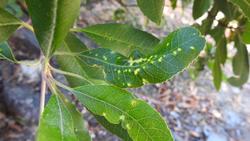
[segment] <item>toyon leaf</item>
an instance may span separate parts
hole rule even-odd
[[[244,27],[244,32],[242,34],[242,40],[245,42],[243,43],[250,44],[250,22],[247,22],[245,26]]]
[[[176,8],[177,4],[177,0],[170,0],[171,4],[171,6],[174,10]]]
[[[103,70],[98,67],[92,67],[83,62],[78,61],[76,54],[75,56],[73,55],[65,57],[65,53],[68,54],[72,54],[81,52],[88,51],[88,49],[74,34],[70,33],[66,36],[63,46],[58,49],[55,54],[56,58],[61,70],[71,73],[75,74],[74,76],[66,75],[65,76],[71,87],[75,87],[93,83],[98,83],[97,80],[93,80],[96,79],[103,80],[102,71]],[[99,83],[101,83],[100,80]],[[75,76],[77,75],[78,77]]]
[[[18,62],[17,61],[14,56],[12,51],[7,42],[2,42],[4,43],[0,43],[0,60],[3,59],[3,60],[7,60],[14,63],[14,62]]]
[[[61,96],[57,95],[52,95],[40,120],[40,122],[38,130],[38,135],[37,140],[40,141],[91,141],[91,139],[86,130],[84,126],[84,122],[80,114],[76,109],[74,105],[73,105],[67,101],[65,99],[61,94]]]
[[[165,0],[137,0],[137,3],[139,7],[144,14],[146,16],[151,20],[156,23],[159,24],[160,24],[163,13],[164,8]]]
[[[211,30],[209,29],[208,35],[209,34],[210,34],[216,42],[217,43],[222,41],[222,39],[224,40],[225,36],[225,28],[220,26],[216,26],[215,28]],[[222,38],[220,37],[224,37]]]
[[[194,19],[198,19],[200,17],[206,12],[208,11],[211,6],[212,2],[212,0],[194,0],[193,11],[193,17]]]
[[[7,4],[8,0],[0,0],[0,8],[6,7],[4,6]]]
[[[132,140],[129,136],[127,130],[123,129],[121,124],[113,124],[108,121],[102,116],[100,116],[93,114],[97,121],[104,127],[112,133],[116,135],[122,139],[124,140],[122,141],[132,141]]]
[[[223,75],[222,77],[222,72],[220,64],[218,61],[219,60],[215,60],[214,64],[213,65],[212,76],[213,74],[213,81],[215,86],[217,90],[220,90],[221,86],[222,79]]]
[[[79,12],[80,6],[80,0],[26,0],[27,6],[28,4],[28,9],[31,16],[32,21],[35,33],[38,40],[42,49],[42,50],[46,57],[50,57],[55,50],[56,48],[61,47],[62,43],[68,32],[70,28],[73,24]]]
[[[241,42],[239,38],[237,40],[236,38],[235,45],[237,49],[237,52],[233,59],[232,64],[233,64],[233,68],[234,74],[237,76],[234,76],[228,79],[228,82],[233,85],[239,87],[240,87],[248,81],[249,77],[249,62],[248,51],[246,45]]]
[[[104,85],[88,85],[90,86],[85,86],[74,89],[74,93],[80,102],[89,110],[93,113],[97,115],[105,117],[106,120],[113,124],[121,124],[124,129],[126,129],[130,137],[134,141],[174,141],[170,131],[165,122],[162,118],[157,111],[156,111],[145,102],[137,99],[131,94],[126,91],[116,87]]]
[[[96,83],[94,84],[105,83],[100,81],[94,80],[88,77],[92,77],[97,79],[98,74],[99,75],[98,79],[101,79],[100,75],[101,73],[98,67],[93,67],[91,70],[91,67],[86,65],[85,65],[77,60],[76,56],[69,56],[65,57],[64,53],[76,53],[88,50],[86,46],[74,35],[70,33],[66,37],[64,46],[63,46],[57,50],[56,54],[56,58],[61,70],[68,72],[73,73],[76,75],[82,76],[89,79],[87,81],[80,78],[71,76],[65,75],[71,87],[75,87],[82,86],[87,84]],[[125,141],[131,141],[126,130],[121,127],[121,125],[116,124],[112,124],[110,123],[104,118],[100,116],[94,115],[98,122],[102,124],[105,128]],[[91,75],[96,75],[95,77]],[[61,54],[61,55],[58,54],[62,53]]]
[[[250,7],[249,9],[250,5],[250,0],[229,0],[232,2],[240,8],[246,17],[250,20]]]
[[[75,56],[68,56],[66,57],[62,55],[56,55],[56,58],[61,70],[68,72],[73,73],[77,75],[82,76],[89,79],[88,80],[88,81],[76,77],[65,75],[71,87],[76,87],[85,85],[93,83],[98,84],[98,82],[94,81],[90,78],[88,78],[92,75],[90,73],[97,75],[95,77],[103,73],[99,72],[97,67],[96,67],[92,69],[86,69],[91,67],[90,66],[86,66],[78,61]],[[88,49],[74,34],[70,33],[69,33],[65,39],[65,45],[60,48],[59,48],[55,54],[66,53],[77,53],[82,52],[88,50]],[[116,124],[112,124],[110,123],[104,118],[100,116],[94,115],[98,122],[102,124],[103,126],[114,134],[121,138],[125,141],[131,141],[126,130],[121,127],[121,125]]]
[[[0,9],[0,42],[6,41],[13,32],[17,30],[17,29],[22,23],[21,21],[14,16],[9,13],[1,8]]]
[[[238,17],[242,15],[242,13],[240,12],[238,7],[227,0],[216,0],[214,1],[216,6],[218,6],[219,10],[224,13],[226,18],[230,21],[231,21],[238,18]]]
[[[205,42],[204,38],[200,34],[197,30],[191,27],[187,27],[178,30],[172,33],[165,39],[161,43],[156,46],[154,51],[150,55],[146,55],[138,58],[136,55],[131,55],[130,57],[126,57],[109,49],[101,48],[95,49],[81,53],[79,56],[80,61],[86,62],[90,65],[94,66],[98,65],[103,67],[105,79],[109,82],[120,87],[126,88],[127,87],[138,87],[148,83],[156,83],[166,81],[185,68],[199,55],[200,51],[204,48]]]
[[[217,45],[215,56],[215,58],[219,64],[223,64],[224,65],[226,61],[227,57],[227,39],[225,37],[221,37],[221,38]]]
[[[132,26],[121,24],[98,24],[100,25],[96,25],[85,28],[81,30],[83,32],[100,46],[104,48],[108,48],[112,50],[122,54],[126,56],[129,56],[134,50],[138,50],[144,53],[144,54],[148,54],[152,52],[155,46],[159,43],[159,39],[158,39],[152,35],[146,32],[141,31],[132,27]]]

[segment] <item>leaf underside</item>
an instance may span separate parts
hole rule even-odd
[[[142,54],[149,54],[153,51],[154,47],[155,46],[159,43],[159,39],[152,35],[146,32],[136,29],[131,26],[123,24],[115,24],[111,23],[113,24],[101,24],[95,25],[85,28],[81,30],[83,32],[96,43],[101,47],[110,49],[124,55],[125,56],[129,56],[134,50],[138,50],[142,52],[144,53]]]
[[[126,91],[120,89],[116,87],[104,85],[87,85],[89,86],[84,86],[76,88],[73,92],[82,104],[87,107],[88,110],[97,115],[102,116],[112,124],[121,124],[124,129],[126,129],[131,139],[135,141],[173,141],[171,133],[166,123],[162,118],[158,112],[156,111],[145,102],[137,99],[131,94]]]
[[[7,40],[12,33],[19,27],[20,27],[21,23],[21,21],[14,16],[12,15],[8,12],[1,8],[0,9],[0,43]]]
[[[123,88],[132,87],[138,87],[144,84],[153,83],[157,83],[165,81],[169,79],[179,72],[185,68],[199,55],[200,51],[204,48],[205,42],[204,38],[200,34],[197,30],[191,27],[187,27],[178,30],[172,33],[165,39],[161,43],[156,46],[150,55],[146,55],[140,54],[139,58],[136,53],[129,56],[131,57],[126,57],[109,49],[99,48],[84,52],[79,55],[78,59],[81,61],[93,66],[102,66],[104,70],[104,75],[106,80],[111,83],[115,85]]]
[[[64,55],[56,55],[56,58],[61,70],[75,74],[76,74],[87,79],[81,79],[74,77],[66,75],[65,76],[71,87],[75,87],[84,85],[89,84],[91,83],[89,82],[97,83],[97,80],[94,79],[99,79],[98,81],[101,83],[99,80],[103,80],[102,71],[99,67],[92,67],[83,62],[80,62],[77,58],[76,56],[69,56],[65,57]],[[63,46],[56,51],[56,54],[65,53],[77,53],[85,51],[89,50],[88,49],[74,34],[70,33],[66,36]]]
[[[2,42],[4,43],[0,43],[0,61],[2,59],[7,60],[11,62],[16,62],[16,60],[14,56],[12,51],[7,42]]]
[[[97,121],[104,127],[109,131],[114,134],[121,138],[124,141],[132,141],[132,139],[130,138],[128,133],[127,130],[123,129],[121,124],[113,124],[108,121],[102,116],[100,116],[93,114]]]
[[[144,14],[146,16],[151,20],[156,23],[159,24],[160,24],[163,12],[165,1],[166,0],[137,0],[137,3],[139,7]]]

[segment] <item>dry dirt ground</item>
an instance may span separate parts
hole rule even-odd
[[[137,96],[146,101],[157,109],[164,117],[168,122],[171,129],[175,137],[176,141],[249,141],[250,135],[250,81],[241,89],[229,86],[228,84],[224,83],[220,92],[216,91],[212,83],[211,72],[206,68],[195,81],[191,79],[187,71],[185,71],[169,81],[162,84],[153,85],[149,85],[136,89],[129,89]],[[40,81],[39,73],[41,69],[34,67],[30,68],[26,66],[9,64],[1,60],[0,65],[0,141],[34,141],[38,121]],[[174,11],[166,4],[164,21],[161,26],[157,26],[151,23],[145,26],[145,18],[138,18],[141,14],[137,7],[129,6],[126,18],[119,22],[129,22],[135,26],[151,32],[160,37],[164,37],[171,31],[179,27],[185,26],[193,22],[190,8],[183,10],[179,7]],[[113,0],[103,0],[89,4],[81,9],[81,15],[79,18],[78,26],[83,26],[100,23],[112,22],[114,11],[120,8],[120,4]],[[38,58],[40,53],[32,33],[25,30],[21,29],[9,40],[16,54],[19,59],[31,59]],[[82,112],[94,141],[118,141],[119,139],[104,130],[90,114],[84,108]],[[96,46],[84,38],[81,38],[91,47]],[[58,76],[59,80],[63,80],[62,76]],[[129,4],[133,5],[133,1]]]

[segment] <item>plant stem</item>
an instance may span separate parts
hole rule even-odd
[[[45,102],[45,98],[47,86],[46,85],[46,81],[42,78],[41,86],[40,101],[40,116],[41,116],[44,110]]]
[[[49,68],[49,60],[45,59],[43,62],[42,78],[41,86],[40,101],[40,117],[41,117],[44,110],[45,104],[45,98],[47,89],[47,85],[46,81],[49,71],[48,66]]]
[[[34,32],[34,30],[32,26],[27,23],[23,22],[22,21],[22,26],[28,29],[33,32]]]

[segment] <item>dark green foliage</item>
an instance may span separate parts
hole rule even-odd
[[[167,127],[165,122],[160,115],[145,102],[137,99],[131,94],[119,88],[111,86],[105,85],[92,85],[90,86],[84,86],[76,88],[73,92],[82,104],[88,108],[91,112],[97,115],[105,117],[110,123],[115,124],[122,124],[122,127],[127,130],[128,133],[133,140],[138,141],[173,141],[172,136],[168,127]]]
[[[26,0],[31,17],[34,28],[35,33],[45,56],[51,56],[55,49],[61,47],[63,41],[66,36],[68,31],[72,27],[75,20],[79,13],[80,5],[80,0],[30,0]]]
[[[130,55],[130,57],[126,57],[109,49],[100,48],[81,53],[79,56],[79,60],[88,64],[92,66],[99,65],[104,68],[104,75],[106,80],[111,83],[120,87],[138,87],[148,83],[156,83],[165,81],[169,79],[189,65],[197,56],[203,48],[205,44],[205,40],[201,37],[199,32],[193,28],[184,28],[176,31],[172,33],[160,43],[151,49],[151,53],[147,55],[143,55],[139,58],[135,57],[137,56]],[[135,35],[131,35],[127,37],[133,38],[133,36],[138,37]]]
[[[237,53],[233,59],[232,65],[234,72],[236,76],[228,79],[228,82],[233,85],[239,87],[248,81],[249,75],[249,64],[246,45],[243,43],[249,43],[250,36],[249,31],[249,20],[248,22],[249,16],[249,0],[240,1],[236,0],[216,0],[212,6],[210,3],[209,7],[211,6],[213,7],[209,10],[207,7],[205,11],[199,13],[208,12],[208,16],[202,23],[202,25],[198,26],[203,35],[211,35],[214,39],[216,43],[216,51],[214,55],[209,58],[214,60],[213,70],[214,82],[217,89],[219,90],[222,80],[224,74],[223,73],[222,68],[225,63],[227,59],[227,44],[233,42],[234,42],[235,48],[237,49]],[[217,20],[216,16],[220,10],[226,16],[221,19]],[[237,25],[232,26],[231,21],[238,21]],[[194,3],[194,9],[202,10],[195,5],[200,2]],[[202,14],[196,15],[198,14],[194,11],[192,13],[196,14],[195,18],[199,18]],[[215,20],[218,24],[214,27],[212,25]],[[227,30],[227,37],[224,35]]]
[[[200,17],[206,12],[208,12],[206,11],[210,8],[212,1],[213,0],[194,0],[193,11],[193,18],[196,19]]]
[[[90,141],[91,139],[86,130],[84,126],[84,122],[82,118],[80,113],[76,110],[75,106],[67,101],[63,96],[64,95],[57,93],[53,93],[55,94],[51,97],[41,118],[39,127],[37,140],[40,141],[44,141],[48,140],[55,141]]]
[[[163,12],[165,0],[137,0],[137,3],[142,12],[151,20],[156,23],[159,24],[161,23],[161,20]]]
[[[13,16],[9,13],[3,9],[0,8],[0,42],[2,42],[8,39],[9,36],[19,27],[20,27],[21,23],[21,21]]]

